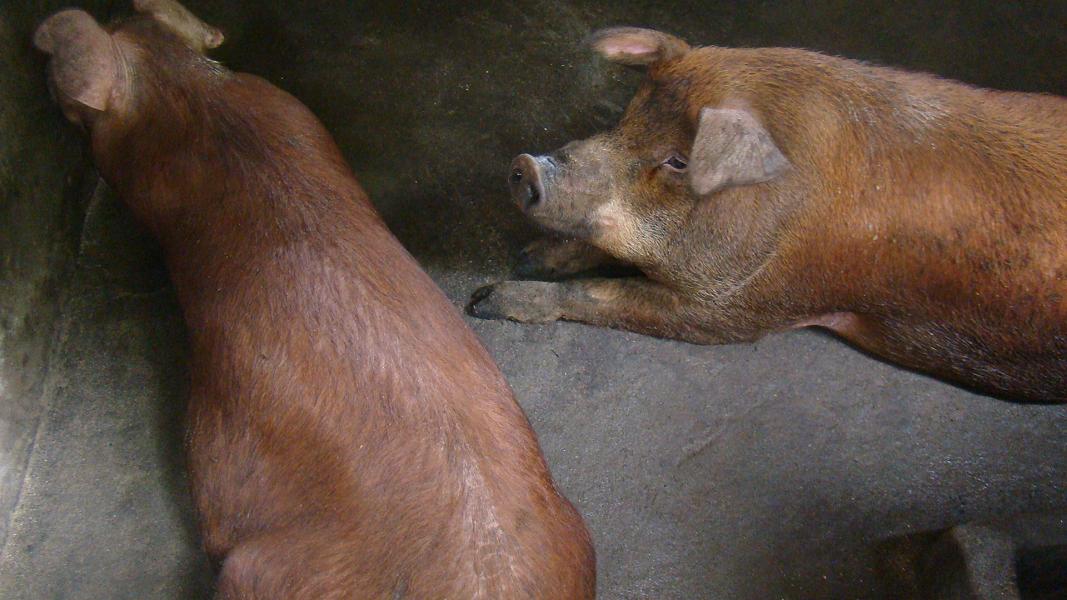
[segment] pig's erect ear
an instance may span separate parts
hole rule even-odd
[[[37,48],[51,55],[50,76],[56,91],[74,102],[97,111],[104,111],[108,108],[118,77],[119,58],[109,34],[86,12],[72,9],[62,11],[48,18],[39,26],[34,35],[34,43]]]
[[[592,48],[606,60],[630,66],[644,66],[676,58],[688,52],[691,48],[687,43],[676,37],[655,30],[627,27],[619,27],[600,30],[591,35],[589,42]]]
[[[778,148],[769,132],[747,110],[703,108],[700,115],[700,120],[690,156],[689,168],[691,185],[696,193],[703,196],[728,187],[760,183],[771,180],[790,168],[790,163]]]
[[[206,24],[175,0],[134,0],[133,4],[135,11],[152,16],[156,21],[184,40],[190,47],[201,53],[219,46],[223,43],[224,37],[221,31]]]

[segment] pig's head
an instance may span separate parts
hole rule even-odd
[[[609,61],[647,69],[648,75],[615,129],[571,144],[545,156],[519,155],[513,163],[508,181],[513,199],[530,218],[548,228],[586,240],[619,257],[639,261],[684,221],[699,203],[723,190],[771,181],[787,171],[790,164],[756,116],[741,103],[733,104],[707,99],[704,105],[692,89],[700,73],[694,74],[693,50],[682,40],[661,32],[632,28],[617,28],[600,31],[590,38],[594,50]]]
[[[145,63],[154,55],[166,54],[177,55],[194,52],[201,56],[206,49],[218,47],[224,39],[220,31],[205,24],[174,0],[134,0],[133,6],[138,15],[110,26],[102,26],[83,10],[69,9],[52,15],[39,26],[34,36],[35,47],[50,55],[48,82],[53,95],[68,119],[96,135],[97,124],[113,125],[129,116],[136,106],[146,101],[152,92],[153,65]]]

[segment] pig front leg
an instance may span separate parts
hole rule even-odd
[[[525,323],[543,323],[559,320],[565,320],[625,330],[637,333],[701,344],[723,343],[752,337],[732,334],[728,328],[717,331],[706,329],[698,308],[681,295],[667,287],[643,277],[630,278],[584,279],[564,282],[506,281],[481,288],[474,293],[467,310],[474,316],[486,319],[507,319]]]
[[[621,263],[603,251],[583,241],[572,239],[543,238],[530,243],[521,251],[514,275],[521,278],[554,280],[562,278],[603,266],[619,266]]]

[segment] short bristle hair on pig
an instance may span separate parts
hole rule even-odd
[[[469,309],[476,316],[531,322],[569,320],[705,344],[751,341],[771,332],[806,326],[822,326],[882,358],[1008,399],[1043,402],[1067,401],[1067,100],[1055,96],[992,91],[950,81],[796,49],[696,47],[664,32],[616,27],[593,34],[588,42],[605,60],[645,70],[646,76],[617,127],[543,156],[520,155],[508,175],[513,199],[530,218],[566,238],[561,243],[537,241],[524,252],[521,276],[554,281],[505,281],[476,291]],[[606,260],[636,267],[641,276],[625,278],[573,278]]]
[[[121,200],[159,238],[189,332],[190,392],[186,441],[189,478],[205,551],[219,564],[218,599],[458,598],[501,599],[593,598],[596,560],[590,538],[579,514],[555,487],[535,436],[506,381],[454,306],[389,232],[321,123],[296,99],[260,78],[227,70],[202,54],[222,42],[222,34],[170,0],[135,1],[138,15],[103,27],[84,11],[63,11],[43,22],[34,39],[50,57],[49,83],[66,116],[87,130],[96,167]]]

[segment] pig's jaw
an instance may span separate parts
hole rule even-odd
[[[539,202],[518,206],[526,217],[538,225],[555,233],[592,242],[597,238],[623,228],[630,220],[623,204],[616,201],[604,199],[590,189],[574,190],[557,172],[555,181],[550,180],[541,188]]]
[[[637,220],[625,209],[625,205],[615,200],[601,203],[582,215],[558,214],[552,210],[556,205],[569,203],[569,199],[547,190],[546,197],[536,209],[523,211],[526,217],[540,227],[552,233],[587,242],[621,258],[634,252],[633,241],[644,239]]]
[[[586,238],[589,242],[615,257],[626,260],[637,260],[646,254],[648,242],[652,241],[640,225],[640,221],[626,209],[626,205],[618,199],[613,199],[596,208],[590,216],[590,223]]]

